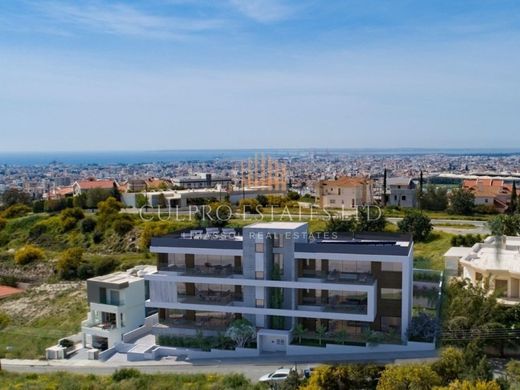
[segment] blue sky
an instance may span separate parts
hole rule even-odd
[[[0,1],[0,151],[183,149],[203,148],[370,147],[454,147],[520,147],[520,1],[418,0],[373,1],[369,0],[210,0],[78,1]]]

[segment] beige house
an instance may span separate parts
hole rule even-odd
[[[484,287],[490,292],[498,292],[500,296],[499,302],[508,305],[516,304],[520,302],[520,237],[509,236],[500,238],[489,236],[481,243],[477,243],[471,248],[466,248],[465,254],[459,258],[458,265],[460,276]],[[450,255],[454,253],[451,248],[445,255],[446,261],[452,260]]]
[[[359,206],[373,203],[373,181],[365,177],[342,177],[335,180],[321,180],[316,185],[316,203],[322,208],[355,208]]]

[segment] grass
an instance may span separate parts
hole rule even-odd
[[[432,219],[462,220],[477,220],[486,221],[496,216],[497,215],[484,214],[462,215],[456,215],[448,213],[445,211],[432,211],[424,210],[423,212],[427,215]],[[384,211],[386,217],[404,217],[406,209],[385,208]]]
[[[414,268],[419,268],[440,270],[444,270],[444,254],[451,246],[451,239],[453,235],[448,233],[436,231],[431,233],[430,238],[425,242],[418,242],[414,243]]]
[[[0,388],[8,390],[13,389],[55,389],[66,390],[73,389],[106,390],[129,389],[149,389],[153,390],[166,389],[175,389],[182,390],[187,389],[210,390],[239,389],[243,390],[268,388],[260,383],[254,385],[242,375],[238,374],[221,375],[217,374],[143,374],[138,371],[125,369],[118,372],[111,376],[85,375],[62,372],[39,374],[23,374],[0,371]]]
[[[78,293],[77,287],[72,287],[54,295],[48,295],[40,291],[30,290],[20,295],[2,301],[2,306],[9,304],[18,305],[30,303],[32,312],[36,313],[33,319],[25,317],[21,314],[10,314],[10,324],[0,331],[0,357],[3,353],[6,358],[25,358],[36,359],[44,357],[45,348],[56,344],[59,339],[79,332],[81,321],[86,319],[87,313],[87,303],[84,288]]]

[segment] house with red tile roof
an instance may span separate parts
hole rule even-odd
[[[477,206],[482,205],[494,207],[498,212],[502,213],[506,211],[509,206],[512,190],[512,184],[506,184],[503,179],[487,178],[477,178],[475,179],[467,179],[463,181],[463,188],[472,192],[475,197],[475,205]],[[517,194],[520,194],[518,191],[517,189]]]
[[[316,185],[316,203],[322,208],[355,208],[359,206],[373,203],[373,181],[365,177],[351,177],[345,176],[334,180],[321,180]]]
[[[99,180],[94,178],[90,178],[86,180],[82,180],[74,182],[72,186],[73,188],[74,195],[79,195],[93,189],[97,189],[112,190],[114,186],[118,186],[118,184],[115,180],[109,179],[101,179]]]

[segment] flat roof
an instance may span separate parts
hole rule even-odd
[[[307,223],[305,222],[257,222],[259,223],[255,223],[245,226],[245,228],[249,228],[270,229],[297,229],[307,225]]]
[[[444,255],[444,257],[463,257],[467,255],[472,252],[472,248],[470,247],[451,247]]]
[[[99,282],[121,286],[128,285],[128,284],[136,281],[143,280],[142,278],[134,276],[126,272],[121,271],[105,275],[89,278],[88,281]]]

